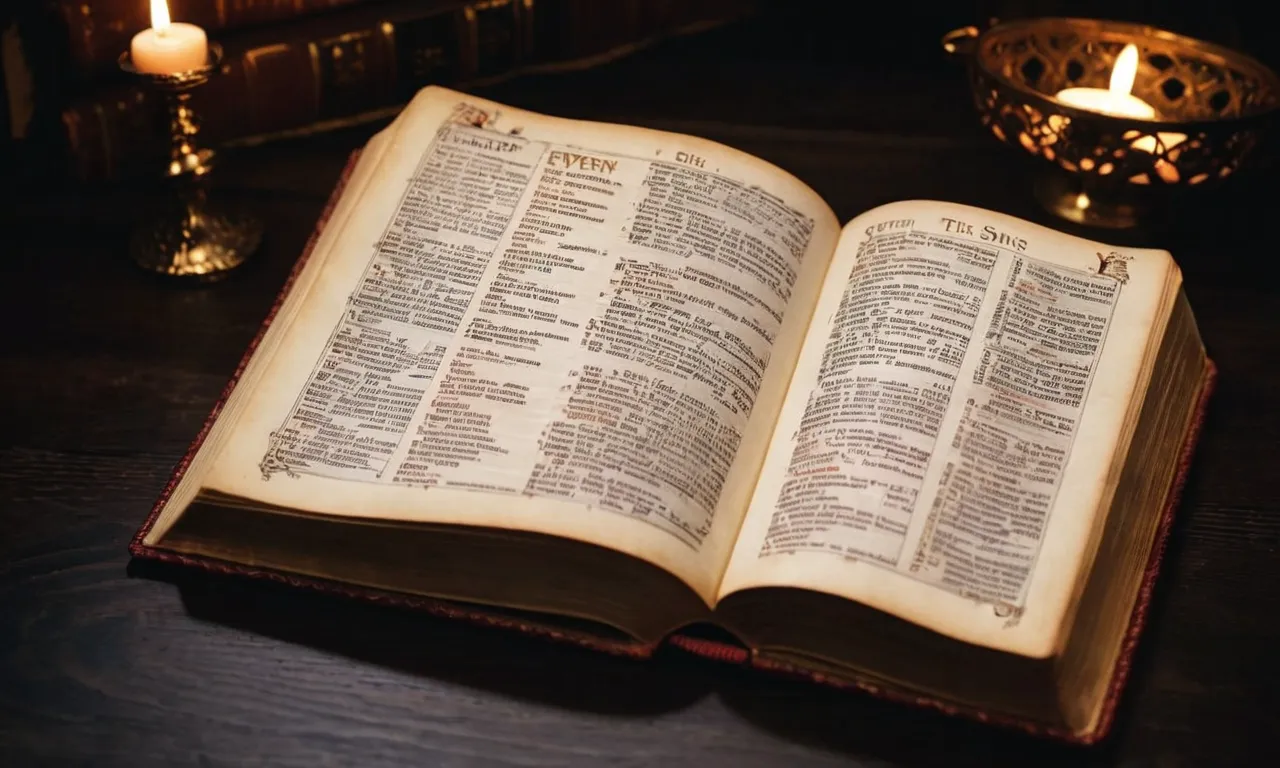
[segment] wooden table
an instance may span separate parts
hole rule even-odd
[[[1280,333],[1280,271],[1264,177],[1159,231],[1124,237],[1174,251],[1221,377],[1133,676],[1112,739],[1092,750],[1069,748],[871,700],[773,680],[674,655],[643,665],[496,632],[239,581],[135,572],[125,547],[233,369],[296,257],[347,155],[377,126],[224,153],[223,193],[255,207],[268,222],[268,239],[253,264],[222,285],[188,290],[139,274],[123,256],[133,196],[107,188],[25,196],[10,207],[0,265],[0,751],[0,764],[271,765],[497,764],[760,765],[987,763],[1262,764],[1276,742],[1280,638],[1280,485]],[[587,73],[529,78],[479,90],[480,95],[540,111],[683,131],[728,143],[777,163],[812,185],[844,220],[875,204],[901,198],[940,198],[981,205],[1044,222],[1010,153],[976,128],[960,73],[928,61],[885,73],[837,56],[779,52],[768,24],[673,43]]]

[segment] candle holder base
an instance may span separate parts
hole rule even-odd
[[[1150,202],[1139,200],[1131,196],[1121,196],[1085,183],[1080,176],[1051,172],[1036,175],[1033,187],[1033,194],[1042,207],[1052,214],[1068,221],[1087,226],[1110,229],[1129,229],[1140,225],[1151,215],[1153,208]]]
[[[169,160],[164,170],[170,196],[165,212],[135,230],[130,243],[130,254],[134,262],[146,270],[168,276],[210,281],[219,279],[244,262],[258,246],[263,232],[263,222],[248,213],[210,199],[208,179],[214,168],[214,151],[199,144],[201,119],[191,100],[192,91],[208,82],[217,71],[222,60],[222,49],[217,43],[209,43],[206,64],[191,70],[173,73],[144,73],[135,68],[130,52],[122,53],[118,65],[163,98],[167,109],[165,127],[169,141]]]
[[[130,256],[137,265],[149,271],[168,276],[211,282],[221,279],[243,263],[257,247],[263,234],[263,224],[258,218],[244,212],[199,199],[187,204],[184,209],[146,221],[134,231],[130,244]]]

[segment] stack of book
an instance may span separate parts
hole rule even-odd
[[[750,2],[733,0],[167,0],[172,19],[197,24],[225,48],[221,74],[194,96],[205,118],[205,134],[211,142],[248,141],[326,129],[381,117],[399,108],[419,89],[429,84],[474,85],[534,70],[583,67],[616,58],[663,38],[723,23],[750,11]],[[143,169],[165,146],[150,95],[120,72],[117,61],[135,33],[151,25],[148,0],[44,0],[11,15],[0,35],[10,139],[52,137],[68,171],[82,180],[113,178]]]

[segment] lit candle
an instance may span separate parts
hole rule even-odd
[[[1111,75],[1108,89],[1079,87],[1064,89],[1056,94],[1057,99],[1072,106],[1115,116],[1126,117],[1148,120],[1155,119],[1156,111],[1150,104],[1131,94],[1138,64],[1138,51],[1135,45],[1128,44],[1117,58]]]
[[[176,74],[206,66],[208,58],[208,45],[205,32],[198,26],[186,23],[171,23],[166,0],[151,0],[151,15],[152,27],[136,34],[131,42],[131,57],[134,68],[139,72],[153,74]]]
[[[1110,79],[1108,89],[1078,87],[1065,89],[1055,94],[1058,100],[1076,107],[1115,116],[1152,120],[1158,118],[1154,106],[1131,94],[1138,63],[1138,51],[1136,45],[1128,44],[1117,58]],[[1167,152],[1188,139],[1184,133],[1160,132],[1154,135],[1141,135],[1137,130],[1128,132],[1123,136],[1134,150],[1155,154],[1162,149]],[[1175,183],[1180,179],[1177,167],[1161,156],[1155,160],[1154,168],[1159,178],[1169,183]],[[1135,183],[1150,183],[1150,179],[1145,174],[1129,179]],[[1169,153],[1168,157],[1172,159],[1175,153]]]

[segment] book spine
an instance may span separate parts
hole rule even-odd
[[[255,141],[283,134],[315,131],[377,117],[405,103],[421,88],[430,84],[453,85],[481,82],[517,73],[535,65],[588,60],[669,31],[640,18],[640,3],[575,0],[474,0],[450,5],[406,3],[393,12],[365,13],[346,24],[309,25],[284,37],[255,36],[252,40],[225,40],[222,72],[192,96],[204,120],[203,137],[209,144]],[[61,118],[74,176],[89,181],[127,175],[157,161],[165,145],[148,94],[134,87],[120,87],[88,98],[63,111]],[[714,0],[703,7],[724,13],[727,0]],[[686,0],[682,5],[700,5],[696,0]],[[687,10],[679,21],[689,22]]]
[[[53,0],[53,4],[64,26],[68,42],[68,52],[73,71],[86,78],[96,72],[112,71],[121,52],[127,49],[134,34],[151,26],[150,3],[146,0]],[[368,0],[167,0],[171,19],[201,26],[212,35],[228,30],[282,21]]]

